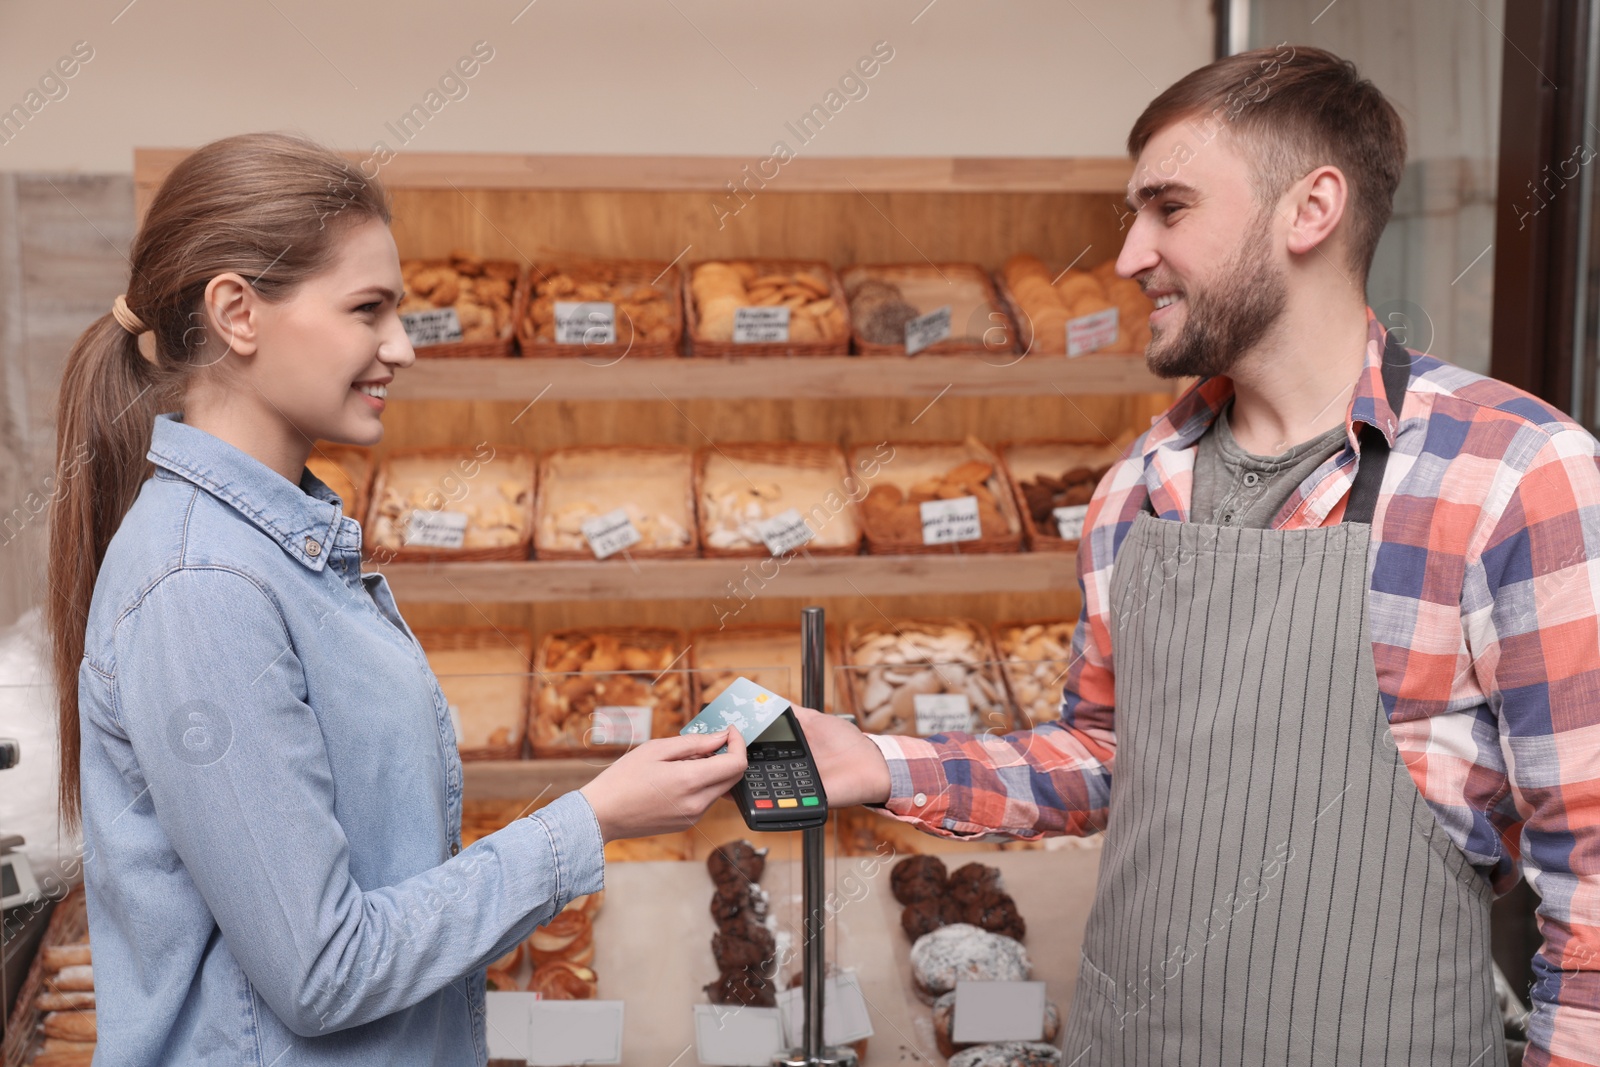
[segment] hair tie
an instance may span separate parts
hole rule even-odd
[[[112,315],[126,331],[137,336],[150,330],[131,310],[127,304],[125,294],[119,294],[115,299],[112,306]]]

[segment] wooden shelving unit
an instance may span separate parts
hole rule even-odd
[[[1072,396],[1164,392],[1172,386],[1149,372],[1142,359],[1125,355],[1099,356],[996,356],[842,357],[698,359],[638,359],[593,363],[578,359],[425,360],[396,375],[390,395],[401,400],[584,400],[739,399],[782,397],[821,400],[869,397],[964,397],[1026,395],[1059,391]]]
[[[1029,553],[880,556],[812,556],[800,553],[781,566],[759,559],[609,560],[602,562],[534,561],[516,562],[393,563],[380,566],[398,600],[437,603],[554,603],[591,600],[681,600],[702,598],[750,580],[749,596],[801,597],[908,596],[934,589],[946,594],[1067,592],[1076,589],[1076,553]]]

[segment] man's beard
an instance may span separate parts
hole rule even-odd
[[[1262,210],[1215,281],[1200,289],[1183,290],[1184,318],[1181,329],[1171,335],[1157,327],[1145,354],[1150,371],[1163,378],[1198,377],[1228,374],[1244,353],[1276,323],[1287,305],[1287,284],[1283,273],[1274,266],[1270,254],[1270,211]]]

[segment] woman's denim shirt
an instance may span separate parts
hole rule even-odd
[[[93,595],[79,680],[85,878],[98,1014],[97,1065],[481,1065],[487,1061],[483,969],[575,897],[603,887],[603,842],[592,809],[576,791],[460,851],[461,770],[444,695],[380,574],[360,574],[360,527],[326,486],[306,471],[298,487],[247,454],[169,413],[156,416],[149,458],[156,466],[110,544]]]

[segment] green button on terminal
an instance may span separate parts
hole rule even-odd
[[[817,806],[819,803],[819,798],[815,797],[804,797],[802,800],[802,806]]]

